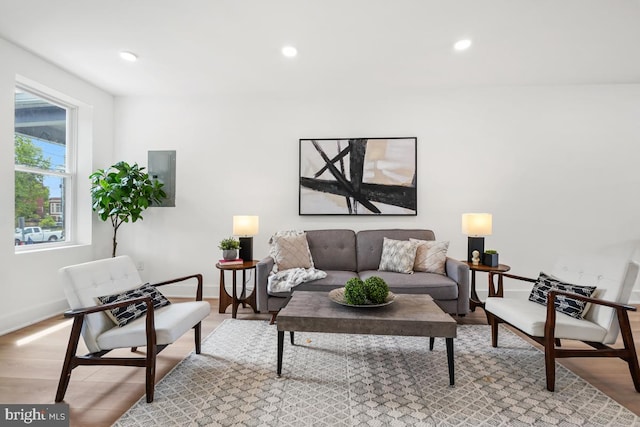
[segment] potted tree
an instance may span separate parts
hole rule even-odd
[[[106,221],[110,218],[113,229],[113,240],[112,257],[116,257],[117,241],[117,231],[123,222],[135,222],[143,219],[142,212],[153,203],[160,203],[167,195],[162,189],[163,184],[155,180],[151,180],[144,167],[140,167],[137,163],[130,165],[122,160],[106,169],[100,169],[89,176],[92,182],[91,192],[93,203],[93,211],[97,212],[101,220]]]
[[[240,242],[232,237],[221,240],[218,247],[223,251],[223,260],[235,260],[238,255],[238,249],[240,249]]]

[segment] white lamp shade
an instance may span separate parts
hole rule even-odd
[[[259,230],[259,216],[233,216],[233,235],[240,236],[250,236],[257,235]]]
[[[487,236],[492,234],[492,214],[486,213],[466,213],[462,215],[462,233],[469,236]]]

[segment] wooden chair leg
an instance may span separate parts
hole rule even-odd
[[[270,323],[268,324],[272,325],[275,324],[275,321],[278,313],[276,312],[272,312],[271,315]]]
[[[625,350],[627,350],[628,354],[626,358],[622,358],[628,362],[630,372],[636,391],[640,392],[640,370],[637,355],[627,312],[626,310],[617,310],[618,320],[619,318],[620,329],[623,340]]]
[[[499,322],[497,317],[492,314],[488,312],[486,314],[488,319],[491,326],[491,341],[492,347],[496,348],[498,345],[498,336]]]
[[[545,355],[545,367],[547,390],[553,392],[555,387],[555,339],[551,331],[546,331],[544,339]]]
[[[65,357],[57,391],[55,399],[55,403],[60,402],[64,399],[69,383],[71,374],[74,367],[74,359],[75,359],[83,322],[84,316],[76,316],[74,320]]]
[[[196,354],[200,354],[201,352],[201,322],[198,323],[198,324],[194,326],[195,346],[195,350]]]

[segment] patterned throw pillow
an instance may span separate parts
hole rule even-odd
[[[273,249],[272,257],[275,261],[278,271],[296,268],[310,268],[314,267],[307,240],[306,233],[294,235],[276,235],[272,237]]]
[[[406,240],[395,240],[384,237],[382,253],[379,266],[379,270],[412,274],[417,250],[417,243]]]
[[[414,239],[410,239],[411,242],[415,242],[418,244],[413,269],[415,271],[435,273],[443,275],[446,275],[445,266],[449,241],[429,241]]]
[[[156,288],[147,283],[138,288],[127,291],[123,293],[114,295],[97,297],[99,304],[107,304],[135,298],[144,297],[148,296],[152,298],[154,309],[171,304]],[[106,311],[106,313],[117,325],[121,327],[134,320],[146,314],[147,306],[143,301]]]
[[[591,297],[597,288],[593,286],[579,286],[565,283],[554,277],[541,272],[537,281],[534,285],[529,296],[529,300],[546,306],[548,292],[553,289],[574,293],[582,296]],[[562,295],[557,295],[554,302],[555,310],[581,320],[589,303]]]

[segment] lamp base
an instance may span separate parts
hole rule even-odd
[[[239,237],[240,247],[239,253],[239,257],[244,261],[253,261],[253,237]]]
[[[475,250],[479,251],[481,261],[484,253],[484,237],[474,237],[468,236],[468,261],[471,262],[473,257],[471,253]]]

